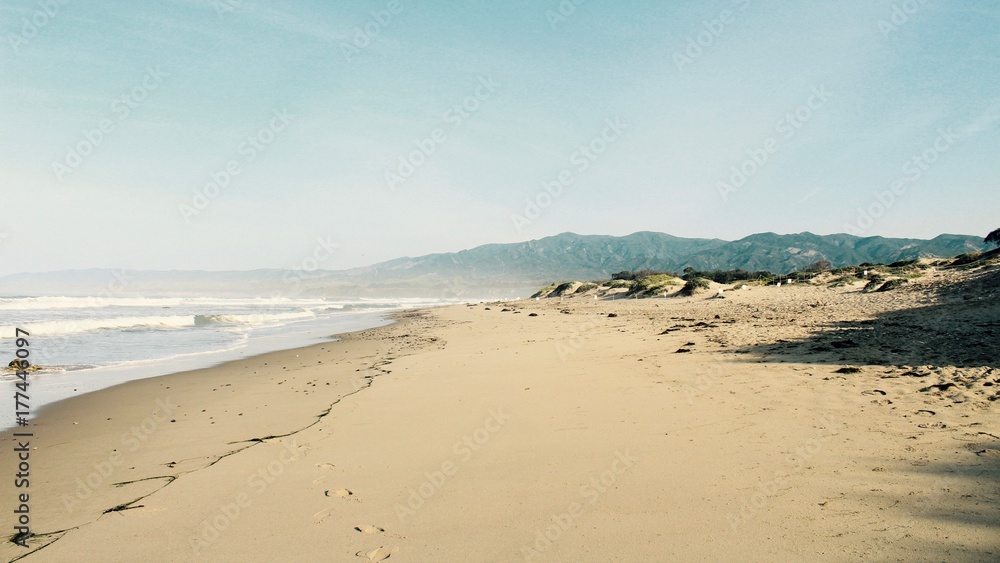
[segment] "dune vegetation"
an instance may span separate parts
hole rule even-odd
[[[930,270],[961,269],[972,269],[1000,263],[1000,238],[995,242],[999,248],[984,252],[967,252],[949,259],[919,258],[898,261],[887,264],[865,262],[857,265],[832,268],[829,261],[820,260],[806,268],[782,274],[765,271],[750,271],[741,269],[700,271],[688,266],[681,273],[649,269],[616,272],[608,280],[590,281],[566,281],[553,283],[533,294],[532,298],[570,297],[625,298],[648,298],[678,296],[690,296],[712,289],[719,289],[723,292],[738,289],[790,283],[803,283],[837,289],[855,289],[864,293],[893,291],[907,286],[910,281],[924,277]],[[722,296],[721,292],[712,296]]]

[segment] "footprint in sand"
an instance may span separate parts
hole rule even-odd
[[[317,524],[322,522],[328,517],[329,517],[333,510],[333,507],[329,507],[314,514],[314,518]]]
[[[337,497],[347,499],[353,497],[354,493],[351,490],[344,488],[334,489],[324,491],[324,495],[327,497]],[[330,516],[335,507],[331,506],[314,514],[315,523],[320,523]],[[359,502],[356,498],[354,502]]]
[[[356,553],[356,556],[366,558],[370,561],[382,561],[389,558],[393,554],[397,552],[399,548],[391,548],[379,547],[372,550],[363,550]]]
[[[321,469],[327,469],[331,470],[335,469],[335,465],[328,463],[318,463],[314,465]],[[329,476],[325,475],[315,479],[312,483],[313,485],[317,485],[321,484]]]
[[[354,528],[355,531],[366,534],[375,534],[384,533],[386,529],[372,525],[366,525],[364,526],[358,526]]]

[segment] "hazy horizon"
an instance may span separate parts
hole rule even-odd
[[[520,242],[567,232],[621,236],[641,231],[668,232],[678,237],[735,240],[760,232],[834,234],[929,239],[946,232],[983,236],[995,228],[1000,110],[1000,8],[988,4],[944,5],[921,0],[794,4],[753,0],[595,3],[570,0],[453,6],[393,0],[338,6],[307,2],[276,6],[238,0],[175,0],[154,5],[86,5],[57,0],[0,2],[0,27],[4,32],[0,149],[4,155],[0,183],[9,211],[0,229],[1,274],[95,268],[220,271],[293,268],[319,252],[318,269],[343,270],[407,256],[458,251],[486,244]]]

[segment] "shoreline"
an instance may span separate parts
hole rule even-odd
[[[1000,419],[992,401],[997,373],[971,356],[952,367],[930,360],[921,344],[894,347],[907,366],[868,363],[883,343],[850,328],[855,344],[826,353],[812,350],[849,334],[825,326],[831,317],[863,327],[884,322],[887,330],[905,321],[932,328],[944,321],[923,310],[924,294],[861,294],[853,290],[755,288],[723,300],[525,301],[457,305],[399,313],[395,323],[346,335],[344,339],[189,372],[135,381],[64,403],[39,417],[32,459],[32,521],[35,549],[27,561],[134,559],[153,554],[156,560],[383,560],[630,560],[885,560],[912,556],[963,561],[989,560],[1000,553],[997,479],[1000,475]],[[947,305],[958,327],[968,313],[990,324],[998,318],[991,301]],[[0,554],[9,560],[27,551],[7,542]],[[858,366],[858,373],[838,373],[844,365]]]
[[[42,531],[34,524],[31,532],[45,535],[32,538],[44,546],[52,533],[59,536],[65,531],[98,519],[120,503],[103,508],[102,500],[127,498],[112,491],[120,478],[130,485],[159,479],[149,458],[157,457],[151,438],[179,421],[175,416],[182,406],[176,403],[205,396],[209,386],[213,392],[236,383],[254,388],[267,385],[257,374],[265,366],[290,363],[299,358],[321,356],[330,348],[352,348],[354,353],[377,352],[379,347],[363,340],[365,334],[406,323],[406,319],[436,307],[382,313],[382,325],[327,336],[326,340],[314,344],[265,352],[211,366],[130,380],[47,404],[34,414],[30,428],[9,428],[0,430],[0,438],[7,442],[16,441],[15,433],[32,433],[32,451],[45,446],[47,430],[59,426],[58,433],[65,438],[119,445],[100,455],[88,455],[79,446],[59,455],[65,461],[81,459],[74,470],[47,484],[58,489],[58,494],[34,493],[41,500],[30,509],[56,516],[55,521],[68,520]],[[369,385],[378,368],[374,363],[364,375],[339,379],[330,404],[312,400],[318,412]],[[295,433],[321,419],[293,408],[282,417],[284,427],[277,432]],[[215,447],[201,453],[209,466],[243,448],[228,449],[233,442],[216,440]],[[102,420],[112,423],[118,416],[130,421],[118,428],[100,429],[98,434],[86,436],[72,427],[96,428]],[[237,412],[238,421],[230,418],[228,428],[213,431],[216,435],[243,431],[249,420]],[[275,426],[268,416],[258,416],[253,424],[269,430],[260,434],[265,437]],[[126,502],[140,500],[165,486],[162,482],[157,486],[142,488],[140,496]],[[13,474],[17,469],[9,466],[12,460],[5,455],[3,469]],[[255,445],[256,438],[234,442]],[[4,557],[19,555],[16,550],[3,552]],[[121,475],[125,471],[139,471],[138,475]],[[248,374],[248,366],[262,368]],[[117,416],[101,419],[105,412]],[[11,542],[4,542],[4,550],[12,547]],[[214,399],[207,395],[205,403],[213,403]],[[178,468],[175,463],[168,463],[170,469]]]
[[[186,377],[193,373],[213,370],[222,368],[245,361],[253,361],[265,356],[276,355],[281,358],[286,354],[343,341],[357,334],[393,325],[400,321],[394,317],[400,314],[432,309],[437,306],[431,306],[423,308],[407,309],[385,313],[371,313],[378,316],[378,324],[321,337],[317,337],[320,341],[307,344],[297,344],[291,347],[253,352],[245,356],[216,360],[209,364],[187,368],[168,368],[164,365],[154,371],[158,372],[164,369],[172,369],[165,373],[158,373],[117,381],[88,390],[47,403],[37,409],[32,408],[32,420],[45,414],[50,410],[60,408],[64,403],[78,399],[85,399],[94,394],[108,391],[137,382],[155,381],[161,378]],[[15,430],[16,426],[0,427],[0,437]],[[205,353],[208,354],[241,352],[247,349],[240,349]],[[118,366],[107,367],[80,371],[96,371],[103,368],[113,372]],[[150,363],[157,363],[175,358],[149,360]],[[77,372],[67,372],[53,375],[73,374]]]
[[[35,375],[32,384],[32,401],[37,404],[40,395],[46,399],[44,405],[33,410],[36,414],[52,405],[71,398],[81,396],[133,381],[210,368],[272,352],[302,348],[334,340],[341,334],[361,331],[391,323],[391,315],[397,311],[380,311],[376,312],[358,312],[335,320],[344,330],[332,334],[314,335],[309,333],[323,333],[325,329],[289,325],[290,330],[277,335],[261,336],[251,339],[242,347],[193,353],[161,358],[133,361],[86,369]],[[3,420],[0,424],[0,431],[14,429],[13,414],[5,404],[0,410]],[[292,342],[288,347],[279,341],[291,338]],[[12,372],[6,381],[15,382]]]

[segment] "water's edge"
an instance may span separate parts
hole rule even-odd
[[[176,358],[149,361],[125,366],[117,366],[42,375],[29,375],[30,416],[29,420],[64,401],[90,393],[98,392],[132,381],[166,376],[219,366],[274,352],[294,350],[337,340],[343,335],[388,325],[396,322],[394,316],[401,312],[416,309],[397,309],[399,310],[364,313],[348,318],[343,318],[326,334],[313,334],[316,329],[305,332],[293,331],[253,340],[242,348]],[[11,400],[0,405],[0,432],[15,428],[14,404]],[[14,379],[5,383],[13,390],[18,380]]]

